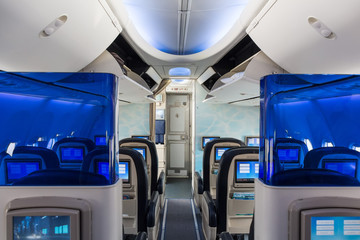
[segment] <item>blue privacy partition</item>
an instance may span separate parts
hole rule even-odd
[[[51,161],[60,162],[55,166],[66,174],[73,174],[73,171],[80,171],[82,162],[91,151],[100,148],[105,148],[108,153],[109,171],[101,182],[107,181],[109,185],[115,183],[118,179],[118,158],[116,154],[118,148],[117,97],[118,88],[117,77],[111,74],[99,73],[16,73],[0,72],[0,110],[1,114],[0,123],[0,185],[7,185],[6,178],[10,178],[10,182],[15,184],[17,176],[22,177],[28,177],[36,171],[46,175],[47,166],[46,162]],[[81,171],[82,177],[92,177]],[[57,146],[57,151],[52,147]],[[55,152],[50,154],[48,151]]]
[[[360,145],[360,77],[356,75],[290,75],[285,74],[265,76],[261,81],[260,130],[261,135],[260,148],[260,161],[259,178],[266,184],[271,184],[271,178],[276,174],[290,168],[289,165],[300,169],[305,167],[330,169],[359,179],[358,168],[359,157],[358,152]]]

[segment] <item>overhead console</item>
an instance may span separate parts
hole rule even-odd
[[[96,59],[90,64],[80,71],[85,72],[96,72],[111,73],[115,74],[118,78],[119,83],[118,96],[119,104],[140,103],[150,103],[156,101],[152,96],[152,92],[146,82],[140,76],[133,72],[125,66],[118,63],[112,54],[107,51],[105,51]],[[125,76],[124,72],[127,74]]]
[[[358,58],[360,51],[358,44],[360,40],[360,32],[355,30],[358,28],[359,17],[358,13],[353,9],[360,9],[360,1],[348,1],[345,3],[341,1],[331,2],[331,11],[323,10],[329,5],[329,1],[324,0],[312,1],[293,0],[295,1],[277,0],[279,1],[269,1],[252,22],[246,30],[254,42],[259,46],[261,50],[275,62],[287,71],[291,73],[324,74],[348,74],[359,73],[360,69],[358,62]]]
[[[229,103],[247,106],[258,106],[260,101],[260,79],[264,76],[272,74],[279,74],[284,73],[284,70],[267,57],[264,53],[260,51],[222,76],[215,82],[207,96],[205,101],[211,103]]]
[[[106,2],[95,0],[58,0],[52,1],[40,0],[29,4],[29,2],[24,0],[18,1],[7,1],[1,4],[0,15],[1,29],[3,34],[0,45],[0,70],[6,71],[39,72],[76,72],[91,62],[105,50],[111,44],[121,31],[122,29],[113,13],[108,6]]]

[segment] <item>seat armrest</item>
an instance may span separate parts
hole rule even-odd
[[[197,181],[197,186],[198,186],[196,190],[198,194],[203,194],[204,189],[203,186],[203,182],[202,178],[198,172],[195,172],[195,181]]]
[[[219,236],[219,240],[233,240],[233,238],[229,232],[222,232]]]
[[[156,223],[156,217],[157,213],[156,209],[158,205],[159,197],[159,193],[156,191],[155,190],[152,194],[149,204],[148,208],[147,219],[147,227],[150,228],[154,227]]]
[[[217,227],[217,217],[215,204],[213,200],[209,191],[205,191],[203,194],[206,205],[206,206],[202,206],[205,207],[207,206],[208,209],[208,214],[209,214],[208,218],[209,222],[209,227]]]
[[[157,190],[160,195],[164,193],[165,185],[165,176],[164,171],[162,171],[159,176],[157,183]]]

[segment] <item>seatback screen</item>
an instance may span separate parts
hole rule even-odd
[[[146,162],[146,148],[144,147],[130,147],[133,149],[137,151],[141,154],[142,154],[143,157]]]
[[[109,179],[109,163],[108,161],[96,160],[95,161],[95,172],[98,174],[100,174],[104,176],[108,179]]]
[[[357,160],[355,159],[339,160],[341,159],[335,160],[337,159],[324,159],[322,163],[323,166],[322,167],[327,169],[336,171],[349,176],[356,177]]]
[[[260,138],[258,137],[247,137],[246,140],[246,145],[249,146],[254,146],[258,147],[260,144]]]
[[[72,147],[72,146],[67,147],[63,146],[64,147],[60,147],[60,158],[61,162],[66,163],[80,163],[83,161],[85,153],[85,151],[84,147],[80,146]]]
[[[40,163],[40,159],[23,159],[25,160],[19,159],[14,159],[12,160],[6,160],[6,163],[7,183],[11,183],[18,179],[19,179],[35,171],[39,170],[41,165]]]
[[[236,160],[235,163],[235,182],[237,183],[241,183],[254,182],[254,178],[258,178],[259,170],[259,161],[257,160],[252,161],[242,160]]]
[[[215,163],[219,163],[221,158],[223,154],[226,150],[230,149],[230,147],[215,147]]]
[[[71,240],[70,224],[70,216],[13,216],[13,239],[52,239]]]
[[[278,147],[277,148],[277,154],[280,162],[283,163],[299,163],[300,161],[300,147],[296,147],[280,146]]]
[[[105,146],[107,145],[106,136],[95,136],[95,145],[98,146]]]
[[[130,174],[129,169],[130,171],[129,165],[129,161],[124,161],[120,160],[119,163],[119,177],[122,179],[123,183],[129,183],[130,181]]]
[[[339,240],[337,239],[346,240],[356,240],[360,239],[360,216],[312,216],[311,219],[311,240]]]
[[[214,136],[210,136],[208,137],[202,137],[202,148],[205,148],[205,146],[208,142],[213,140],[216,139],[221,138],[219,137]]]

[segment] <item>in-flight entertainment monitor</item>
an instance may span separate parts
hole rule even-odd
[[[324,208],[322,209],[316,209],[304,211],[301,212],[301,223],[304,227],[301,228],[301,239],[322,240],[334,240],[338,239],[347,240],[351,240],[360,239],[360,212],[358,209],[342,208]]]
[[[100,174],[104,176],[108,179],[109,179],[109,163],[108,161],[100,160],[101,159],[97,160],[95,158],[94,164],[95,162],[95,173]]]
[[[130,183],[130,162],[125,160],[120,160],[119,163],[119,177],[122,179],[123,183]]]
[[[85,148],[82,146],[63,146],[61,147],[60,148],[60,161],[63,163],[80,163],[83,161],[85,154]]]
[[[357,161],[356,159],[348,159],[344,160],[338,159],[324,159],[322,162],[322,168],[324,168],[336,171],[346,175],[349,175],[353,177],[356,177]]]
[[[98,146],[107,146],[107,142],[106,137],[105,135],[97,135],[94,137],[95,145]]]
[[[206,144],[210,141],[216,139],[221,138],[218,136],[203,136],[202,139],[202,149],[204,149]]]
[[[7,213],[7,239],[48,239],[76,240],[80,240],[80,211],[73,209],[51,208],[30,208],[28,209],[24,209],[14,210]]]
[[[254,182],[254,178],[258,178],[259,170],[259,161],[256,159],[252,160],[236,160],[235,163],[235,183],[252,183]]]
[[[277,154],[278,158],[281,163],[299,163],[300,161],[300,147],[296,146],[278,146],[277,149]]]
[[[20,178],[24,177],[32,172],[40,170],[41,166],[41,160],[39,159],[12,159],[10,160],[5,160],[6,174],[6,178],[7,184],[9,184]]]
[[[133,138],[138,138],[143,139],[150,140],[150,136],[148,135],[134,135],[130,137]]]
[[[251,136],[246,136],[245,139],[245,144],[248,146],[254,146],[258,147],[260,144],[260,139],[259,137]]]
[[[143,157],[146,162],[146,147],[130,147],[133,149],[137,151],[142,154]]]
[[[230,149],[230,147],[215,147],[215,163],[219,163],[221,158],[221,157],[226,150]]]

